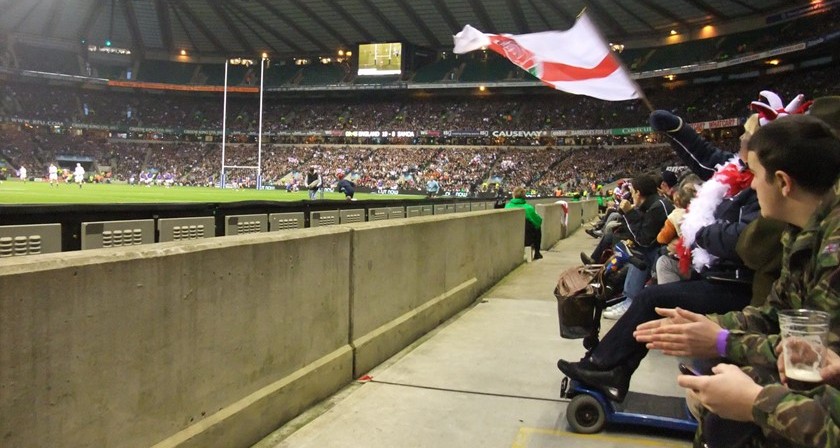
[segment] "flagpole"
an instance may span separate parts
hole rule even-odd
[[[636,81],[631,75],[632,75],[625,65],[622,59],[616,55],[612,55],[617,61],[621,68],[627,75],[628,77],[635,86],[640,98],[639,98],[651,113],[656,110],[653,105],[646,96],[644,92]],[[608,41],[597,26],[592,26],[595,32],[601,40],[604,45],[612,52],[613,52],[609,45]],[[587,12],[587,8],[585,6],[576,18],[577,21],[583,14]]]

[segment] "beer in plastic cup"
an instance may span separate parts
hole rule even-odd
[[[778,315],[781,333],[782,353],[788,385],[791,389],[800,390],[808,390],[821,384],[823,380],[819,372],[823,365],[830,320],[830,315],[826,312],[804,309],[780,311]]]

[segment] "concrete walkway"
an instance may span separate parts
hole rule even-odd
[[[580,340],[564,340],[559,337],[556,305],[553,290],[558,275],[563,269],[580,264],[579,251],[591,251],[596,242],[581,230],[544,253],[544,259],[522,265],[489,291],[475,304],[345,389],[278,430],[254,447],[260,448],[351,447],[382,448],[407,447],[501,447],[528,448],[555,447],[690,447],[687,437],[664,437],[656,434],[666,433],[634,428],[612,428],[595,435],[582,435],[569,432],[565,414],[568,401],[560,398],[562,374],[556,368],[557,358],[578,359],[584,352]],[[651,352],[634,376],[630,390],[673,396],[683,396],[683,391],[676,384],[677,360]],[[604,321],[606,331],[611,321]]]

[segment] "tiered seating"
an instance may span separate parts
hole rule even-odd
[[[755,31],[728,36],[723,36],[717,39],[716,40],[716,53],[713,58],[716,60],[725,60],[740,56],[747,51],[746,45],[743,43],[746,41],[756,39],[760,39],[760,37],[764,32],[764,30],[755,30]]]
[[[80,75],[80,70],[78,57],[75,52],[58,49],[47,49],[21,42],[17,44],[17,55],[20,68],[28,70],[61,73],[75,75]]]
[[[469,61],[461,75],[460,81],[465,82],[492,82],[503,81],[510,77],[512,72],[519,69],[507,60],[488,53],[487,58]]]
[[[91,76],[101,78],[117,80],[124,78],[126,69],[125,67],[103,63],[95,62],[90,63],[92,71]]]
[[[391,84],[396,82],[400,80],[400,76],[396,75],[390,76],[357,76],[354,80],[354,84],[361,85],[378,85]]]
[[[646,48],[644,49],[625,49],[621,54],[620,52],[619,57],[630,71],[640,71],[639,67],[641,67],[649,54],[652,50]]]
[[[445,59],[440,59],[426,66],[419,68],[414,76],[413,81],[420,83],[430,83],[444,81],[445,76],[462,62],[461,60],[453,57]]]
[[[332,64],[326,64],[314,63],[303,68],[302,72],[303,76],[300,80],[300,85],[328,85],[340,83],[346,75],[344,69],[340,66]]]
[[[167,61],[155,60],[144,60],[140,66],[137,80],[151,82],[179,84],[189,84],[197,67],[195,64],[191,64]]]
[[[200,77],[207,77],[202,84],[211,85],[224,85],[225,81],[224,77],[225,73],[224,63],[219,63],[215,64],[204,64],[201,66]],[[247,74],[250,70],[254,70],[255,75],[252,75],[255,83],[258,83],[259,64],[251,68],[239,65],[232,65],[228,64],[228,86],[237,86],[245,83]]]
[[[301,70],[299,66],[289,64],[285,65],[281,65],[278,63],[272,63],[266,70],[266,75],[265,86],[282,86],[291,83]]]
[[[639,70],[651,70],[682,66],[711,60],[715,54],[714,39],[704,39],[666,46],[657,48],[653,54]]]

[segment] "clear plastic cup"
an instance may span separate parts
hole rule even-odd
[[[784,359],[785,372],[789,388],[799,390],[808,390],[821,384],[823,380],[819,372],[823,365],[830,322],[830,315],[826,312],[804,309],[784,310],[778,313],[783,351],[782,355]]]

